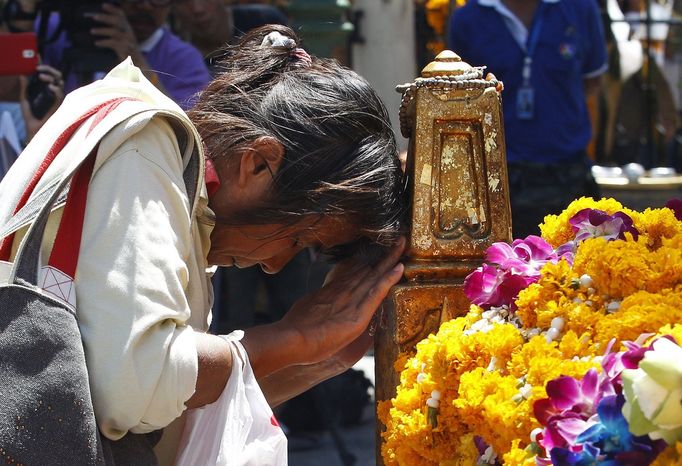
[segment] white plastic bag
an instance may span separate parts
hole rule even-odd
[[[244,347],[239,341],[244,332],[238,331],[222,337],[231,343],[233,366],[229,380],[219,399],[210,405],[188,411],[186,423],[176,459],[176,466],[287,466],[287,439],[277,422],[255,378]]]

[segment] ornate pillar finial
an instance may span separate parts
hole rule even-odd
[[[462,61],[461,57],[455,53],[449,50],[444,50],[436,56],[436,58],[422,69],[421,76],[424,78],[439,76],[460,75],[472,69],[472,66],[467,63]]]

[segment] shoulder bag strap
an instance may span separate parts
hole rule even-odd
[[[44,189],[39,196],[43,201],[42,206],[20,246],[16,256],[9,281],[11,283],[29,283],[37,286],[38,280],[40,249],[47,221],[54,205],[69,182],[73,177],[55,241],[48,264],[74,278],[76,269],[84,219],[88,188],[96,158],[97,145],[89,155],[69,173],[65,174],[59,183],[52,184]],[[190,203],[198,189],[198,174],[201,167],[200,154],[198,150],[194,150],[184,172],[184,179]],[[128,98],[110,100],[104,105],[98,106],[94,113],[90,112],[85,114],[95,117],[89,130],[90,131],[110,112],[119,104]],[[22,196],[24,205],[29,196]],[[43,174],[49,164],[42,169]],[[71,135],[76,130],[72,128]],[[67,141],[62,141],[62,147]],[[13,233],[7,237],[13,237]]]
[[[116,106],[124,100],[131,100],[127,98],[122,99],[112,99],[88,110],[78,118],[61,133],[57,138],[27,185],[14,210],[15,215],[27,202],[41,178],[75,132],[86,120],[99,112],[103,109],[106,109],[113,105]],[[14,233],[4,237],[0,246],[0,260],[9,261],[14,237]]]

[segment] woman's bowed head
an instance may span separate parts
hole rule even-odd
[[[366,81],[334,61],[310,57],[300,48],[298,39],[288,27],[270,25],[248,33],[238,46],[225,49],[220,58],[221,73],[200,95],[189,115],[205,143],[207,157],[215,167],[221,185],[210,195],[209,204],[216,217],[208,257],[209,264],[244,267],[259,264],[265,272],[276,273],[303,248],[318,248],[340,261],[321,290],[299,301],[281,322],[247,331],[244,342],[257,375],[263,377],[277,372],[280,393],[290,374],[277,371],[295,368],[308,372],[308,386],[353,364],[372,343],[366,327],[391,286],[401,279],[403,268],[398,262],[403,250],[404,182],[393,134],[385,107]],[[188,404],[197,406],[216,399],[224,384],[217,390],[204,387],[201,364],[197,391]],[[261,385],[271,401],[283,400],[295,393],[272,396],[265,381]],[[368,250],[388,251],[381,260],[366,260]],[[315,372],[321,364],[328,369]]]
[[[350,254],[360,244],[393,245],[401,234],[401,221],[404,213],[402,177],[394,138],[384,106],[366,81],[353,72],[330,60],[301,58],[297,40],[289,28],[273,25],[258,29],[247,35],[239,45],[225,50],[220,66],[223,71],[200,96],[190,115],[207,147],[207,156],[217,168],[221,185],[210,201],[216,220],[209,261],[218,265],[250,266],[258,263],[267,272],[276,273],[300,250],[307,247],[324,248],[340,258]],[[274,33],[288,40],[271,40]]]

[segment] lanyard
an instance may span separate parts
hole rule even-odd
[[[530,84],[532,60],[532,56],[533,56],[537,45],[544,20],[544,13],[545,1],[541,0],[540,4],[538,8],[537,16],[533,22],[526,48],[526,56],[525,54],[522,74],[524,86],[529,86]]]

